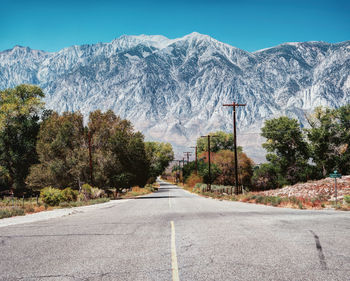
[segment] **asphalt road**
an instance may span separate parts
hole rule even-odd
[[[155,280],[216,280],[346,280],[350,280],[350,213],[331,211],[311,211],[286,209],[203,198],[189,193],[172,185],[162,183],[158,192],[139,199],[118,202],[111,206],[44,221],[4,227],[0,227],[0,280]]]

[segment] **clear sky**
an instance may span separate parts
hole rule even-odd
[[[218,40],[248,51],[253,51],[277,45],[285,42],[306,41],[315,41],[338,42],[350,40],[350,0],[278,0],[217,0],[213,1],[205,0],[150,0],[146,1],[134,0],[115,1],[111,0],[59,0],[24,0],[0,0],[0,51],[11,48],[16,45],[28,46],[34,49],[39,49],[49,51],[56,51],[68,46],[101,42],[108,42],[122,35],[160,34],[170,38],[181,37],[194,31],[212,36]]]

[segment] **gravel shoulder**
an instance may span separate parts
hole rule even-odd
[[[4,227],[8,226],[36,222],[56,218],[62,217],[74,214],[87,212],[99,209],[101,209],[117,205],[125,202],[130,199],[126,199],[124,200],[114,200],[104,203],[92,205],[78,207],[58,209],[51,210],[39,212],[38,213],[28,214],[24,216],[19,216],[1,219],[0,222],[0,227]]]

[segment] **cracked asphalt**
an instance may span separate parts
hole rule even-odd
[[[350,214],[346,212],[294,210],[236,202],[222,201],[201,197],[189,193],[172,185],[162,183],[158,192],[119,204],[110,205],[96,209],[90,209],[67,216],[22,224],[0,227],[0,280],[133,280],[216,280],[350,280]],[[175,259],[177,269],[173,269]]]

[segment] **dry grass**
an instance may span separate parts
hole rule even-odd
[[[149,194],[153,192],[158,189],[159,185],[158,183],[153,183],[155,184],[148,184],[144,187],[143,188],[138,186],[132,187],[131,191],[129,191],[121,196],[121,198],[133,198],[135,197],[144,195]]]
[[[3,200],[0,200],[0,219],[3,218],[34,213],[43,212],[41,211],[51,210],[59,208],[66,208],[82,206],[95,204],[102,203],[106,202],[110,200],[109,198],[100,198],[86,201],[76,202],[64,202],[66,205],[56,206],[53,207],[43,203],[39,197],[38,202],[36,198],[25,199],[23,205],[23,199],[4,198]]]

